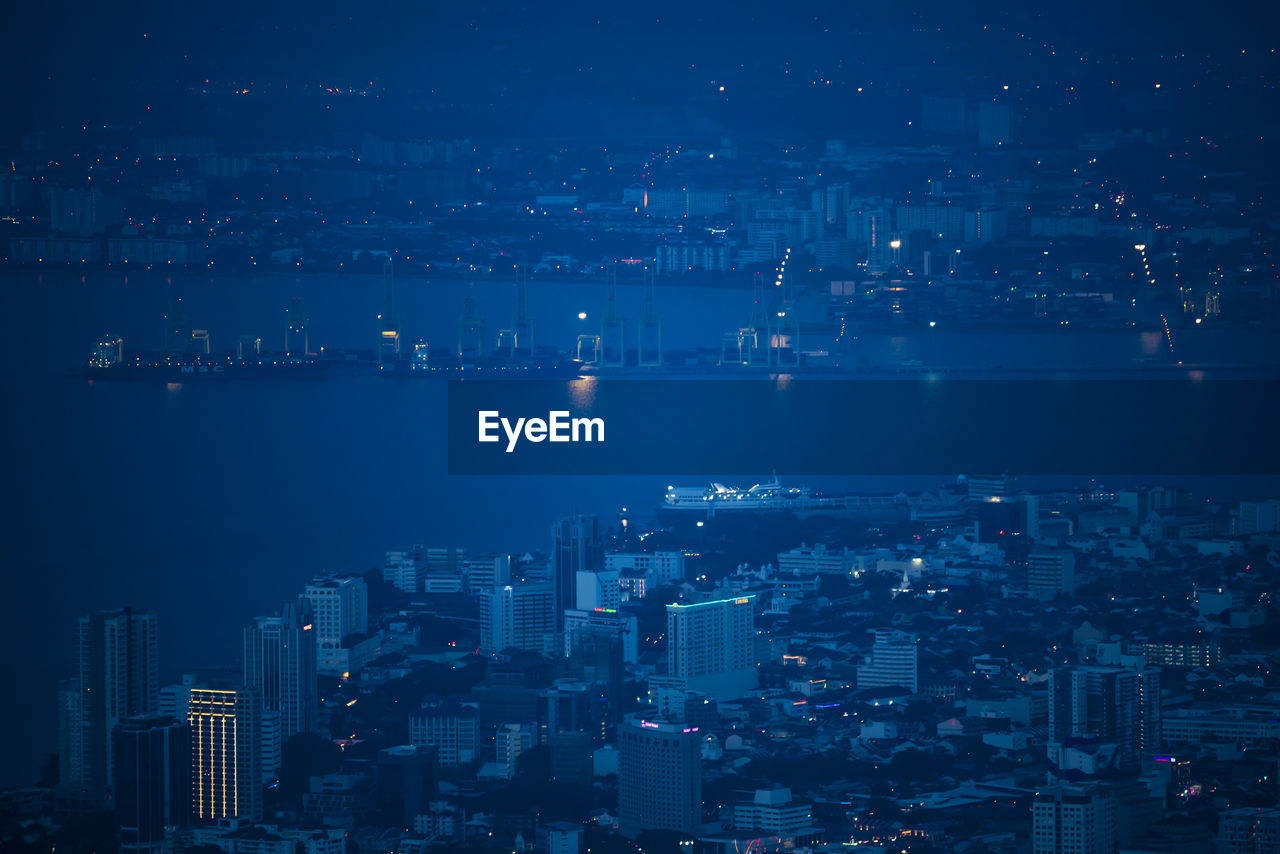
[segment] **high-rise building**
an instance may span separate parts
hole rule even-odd
[[[1048,789],[1037,794],[1033,806],[1032,854],[1112,854],[1116,850],[1114,822],[1114,801],[1108,792],[1098,787],[1071,786]]]
[[[850,201],[850,207],[846,213],[846,234],[849,239],[855,241],[862,251],[862,256],[870,272],[884,272],[889,266],[890,255],[889,250],[890,234],[893,229],[890,209],[891,201],[879,199],[858,199]]]
[[[755,651],[754,594],[735,598],[691,604],[670,604],[666,606],[667,617],[668,669],[669,676],[683,680],[686,690],[698,691],[713,699],[722,700],[739,698],[757,688],[757,665]]]
[[[907,689],[912,693],[918,692],[918,645],[915,637],[897,630],[877,630],[871,653],[857,669],[857,685],[858,689],[892,687]]]
[[[192,786],[191,819],[201,823],[216,823],[219,819],[237,817],[252,821],[260,820],[262,814],[261,743],[260,721],[262,700],[257,691],[251,688],[224,689],[194,688],[190,691],[187,718],[191,733],[191,752],[190,763]]]
[[[466,559],[466,552],[465,548],[449,547],[430,547],[422,550],[421,554],[425,568],[430,572],[449,572],[460,573],[465,565]]]
[[[164,716],[125,718],[116,728],[116,811],[120,825],[120,848],[126,852],[159,852],[164,850],[166,827],[185,825],[190,805],[190,737],[187,722]]]
[[[853,574],[856,559],[856,555],[847,548],[840,550],[829,549],[825,544],[819,543],[811,547],[802,543],[789,551],[777,553],[779,572],[802,575],[824,574],[847,575]]]
[[[415,546],[411,551],[387,551],[382,571],[384,581],[407,593],[421,592],[425,570],[421,556],[423,546]]]
[[[1239,507],[1239,533],[1244,534],[1276,531],[1280,530],[1280,500],[1272,499],[1263,501],[1241,501]]]
[[[548,822],[539,832],[545,834],[545,849],[548,854],[580,854],[583,848],[584,829],[582,825],[571,822]]]
[[[1241,808],[1223,811],[1219,815],[1217,850],[1220,854],[1275,854],[1280,851],[1280,807],[1265,808]]]
[[[965,481],[967,488],[967,498],[971,501],[1001,501],[1013,497],[1016,492],[1016,478],[1008,473],[998,474],[971,474],[965,477]]]
[[[592,634],[616,636],[620,639],[623,660],[627,663],[635,663],[638,658],[638,637],[637,620],[634,615],[621,613],[615,609],[596,608],[591,610],[568,610],[565,614],[564,645],[564,656],[570,656],[575,648],[579,647],[587,636]]]
[[[565,610],[616,610],[620,603],[620,593],[618,571],[603,569],[597,572],[579,571],[576,578],[576,607]]]
[[[468,558],[464,567],[467,578],[467,587],[472,594],[497,587],[505,586],[511,583],[511,557],[507,553],[480,557]]]
[[[516,775],[518,757],[536,744],[535,727],[528,723],[506,723],[497,731],[495,739],[497,764],[503,769],[503,776],[508,780]]]
[[[552,686],[540,692],[539,697],[537,729],[537,742],[547,745],[558,732],[580,732],[589,734],[593,746],[601,746],[605,741],[608,722],[608,703],[598,686],[567,679],[558,679]]]
[[[1141,655],[1145,662],[1155,667],[1162,667],[1211,670],[1219,665],[1221,654],[1218,641],[1206,633],[1203,639],[1195,638],[1184,640],[1154,640],[1142,638],[1125,642],[1124,647],[1126,655]]]
[[[1074,561],[1074,552],[1069,549],[1048,549],[1034,548],[1027,557],[1027,589],[1032,598],[1042,601],[1051,600],[1061,593],[1071,594],[1075,588]]]
[[[282,723],[283,717],[279,711],[264,711],[261,716],[260,726],[261,740],[261,770],[264,783],[268,783],[275,778],[283,764],[284,738],[282,730]]]
[[[815,836],[820,832],[812,821],[812,803],[793,800],[790,788],[776,786],[771,788],[754,790],[749,799],[744,798],[733,804],[732,823],[735,830],[752,832],[794,843],[797,837]]]
[[[971,496],[967,505],[966,514],[968,521],[976,527],[978,539],[983,542],[1002,542],[1004,538],[1020,535],[1032,539],[1039,537],[1039,497],[1027,491],[1008,498],[993,494],[983,500],[976,500],[972,497],[973,487],[971,483]]]
[[[181,682],[165,686],[160,689],[157,710],[159,714],[169,716],[181,721],[186,721],[190,691],[197,686],[197,677],[193,674],[183,674]]]
[[[652,579],[655,585],[669,583],[683,580],[685,576],[685,556],[683,552],[675,551],[656,551],[651,553],[637,552],[608,554],[605,558],[605,568],[614,571],[638,570]]]
[[[700,735],[697,727],[646,720],[629,720],[619,727],[618,781],[619,789],[619,827],[624,836],[633,837],[644,830],[671,830],[695,835],[700,830],[702,804]]]
[[[308,583],[304,591],[304,598],[309,602],[314,632],[318,673],[339,676],[347,669],[336,653],[347,636],[368,632],[367,586],[361,577],[329,577],[315,579]]]
[[[68,797],[74,802],[80,801],[84,793],[81,788],[85,777],[83,762],[85,757],[83,715],[83,695],[79,687],[79,679],[73,678],[58,681],[57,695],[58,700],[59,750],[59,797]]]
[[[440,767],[451,767],[471,762],[475,759],[479,744],[478,737],[479,731],[476,708],[462,705],[455,700],[450,700],[442,705],[422,710],[409,716],[409,732],[411,744],[416,747],[435,747]]]
[[[482,591],[479,595],[480,627],[480,649],[483,654],[496,655],[509,648],[548,654],[554,653],[556,631],[554,607],[555,589],[553,583],[521,583]]]
[[[100,809],[112,809],[115,769],[115,729],[122,719],[155,713],[158,699],[158,678],[156,616],[151,613],[136,613],[129,608],[98,613],[79,619],[79,669],[77,679],[64,683],[60,695],[62,770],[69,775],[60,781],[60,797]],[[70,696],[70,690],[78,691],[77,696]]]
[[[1152,793],[1147,783],[1136,776],[1129,776],[1125,778],[1109,780],[1106,786],[1114,802],[1114,823],[1117,848],[1124,849],[1132,847],[1147,836],[1152,826],[1164,817],[1164,798]]]
[[[316,635],[306,599],[287,603],[278,617],[258,617],[255,624],[244,629],[244,684],[258,690],[265,710],[279,712],[281,716],[281,740],[286,741],[297,733],[314,731],[318,724],[318,706],[316,674]]]
[[[560,520],[553,526],[552,581],[554,588],[554,608],[555,630],[562,631],[564,610],[577,607],[575,595],[578,572],[596,572],[604,569],[604,544],[598,516],[573,515]]]
[[[1073,740],[1087,739],[1115,746],[1114,770],[1131,770],[1140,767],[1143,752],[1155,749],[1161,742],[1160,671],[1155,668],[1088,665],[1055,668],[1049,681],[1049,746],[1051,767],[1061,746]]]
[[[628,657],[634,662],[635,617],[629,615],[620,623],[601,625],[591,621],[584,623],[566,621],[567,633],[571,631],[572,643],[566,650],[567,673],[574,679],[589,685],[596,685],[610,727],[621,720],[623,710],[628,706],[624,690]],[[594,616],[599,612],[589,612]]]
[[[377,759],[377,782],[381,819],[385,827],[400,824],[405,827],[412,827],[416,816],[427,813],[435,790],[435,751],[428,747],[416,747],[412,745],[401,745],[380,750]]]

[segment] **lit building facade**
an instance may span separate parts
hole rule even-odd
[[[757,688],[757,665],[755,653],[754,594],[735,598],[686,605],[667,604],[668,675],[683,680],[686,690],[697,691],[714,700],[738,699]]]
[[[858,689],[893,687],[906,689],[913,693],[918,692],[918,647],[916,639],[911,635],[895,630],[877,630],[871,653],[857,669],[857,685]]]
[[[260,761],[261,739],[261,697],[251,688],[227,689],[192,688],[189,696],[187,721],[190,728],[190,762],[192,787],[191,820],[202,823],[215,823],[220,819],[238,817],[253,821],[260,820],[262,812],[262,791]]]
[[[619,726],[618,743],[619,817],[620,831],[624,836],[633,837],[645,830],[671,830],[695,835],[701,827],[701,758],[698,727],[652,721],[630,720]]]

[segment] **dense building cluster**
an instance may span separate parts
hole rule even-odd
[[[368,573],[313,578],[297,599],[244,628],[241,665],[159,685],[159,621],[154,613],[125,609],[81,618],[78,671],[60,685],[58,771],[48,787],[8,791],[6,840],[31,846],[96,827],[100,844],[125,851],[324,852],[496,851],[700,850],[704,851],[1263,852],[1276,845],[1280,732],[1274,674],[1280,500],[1207,503],[1181,488],[1158,486],[1028,491],[1007,475],[976,475],[931,492],[845,502],[840,512],[664,510],[654,520],[573,515],[554,523],[547,551],[482,556],[457,547],[414,546],[390,552]]]
[[[536,280],[595,279],[620,260],[649,267],[664,284],[748,285],[756,272],[767,277],[789,249],[797,288],[884,322],[1120,326],[1139,324],[1252,321],[1276,315],[1273,180],[1262,151],[1261,118],[1244,107],[1225,125],[1212,118],[1266,90],[1265,74],[1243,50],[1232,68],[1192,68],[1162,55],[1145,68],[1081,57],[1070,67],[1046,55],[1047,67],[1011,83],[996,66],[957,80],[911,68],[824,84],[821,109],[843,118],[835,132],[800,122],[764,131],[731,112],[739,92],[717,83],[688,99],[720,119],[694,131],[664,121],[642,136],[528,138],[517,133],[462,137],[395,132],[393,118],[417,102],[412,92],[366,85],[291,94],[265,85],[232,92],[207,84],[166,94],[237,127],[280,107],[311,117],[318,111],[368,110],[377,120],[321,134],[309,125],[252,134],[178,131],[181,124],[147,116],[137,126],[30,132],[15,138],[0,177],[0,259],[15,267],[176,271],[377,273],[389,257],[403,276],[509,280],[520,265]],[[1118,74],[1165,77],[1139,87],[1097,81]],[[812,97],[810,82],[786,79],[797,97]],[[1084,87],[1092,87],[1087,118],[1077,115]]]

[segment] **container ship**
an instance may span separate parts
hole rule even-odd
[[[88,360],[80,371],[85,380],[128,381],[155,381],[173,383],[200,380],[318,378],[328,374],[331,363],[315,355],[263,354],[254,350],[223,354],[175,352],[137,354],[126,358],[122,339],[108,335],[96,343]]]
[[[316,379],[334,376],[377,376],[392,379],[572,379],[580,374],[581,362],[559,356],[540,356],[521,359],[494,357],[461,361],[446,354],[430,358],[425,344],[416,345],[408,356],[389,357],[369,350],[341,350],[316,353],[261,353],[256,338],[231,353],[190,352],[186,351],[126,354],[122,339],[108,335],[98,341],[79,374],[89,381],[148,381],[170,383],[251,379]]]
[[[373,358],[372,367],[378,374],[389,378],[422,379],[438,378],[445,379],[479,378],[484,379],[572,379],[583,373],[583,362],[551,351],[545,351],[534,354],[516,354],[470,355],[463,359],[455,353],[433,353],[426,342],[418,341],[409,350],[407,354],[397,353],[391,358],[384,352]]]

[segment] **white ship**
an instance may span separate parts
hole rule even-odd
[[[784,488],[775,476],[771,481],[754,485],[746,489],[730,487],[714,481],[707,488],[669,486],[664,496],[664,507],[669,509],[714,512],[729,510],[771,510],[804,509],[812,505],[808,488]]]

